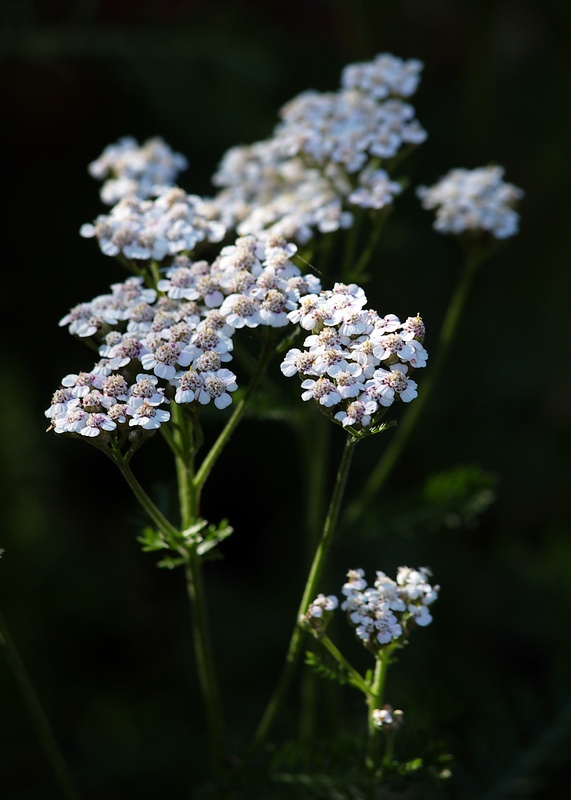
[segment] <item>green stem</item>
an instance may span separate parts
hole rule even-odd
[[[298,622],[300,617],[305,613],[310,602],[316,594],[317,588],[332,540],[339,514],[354,449],[358,440],[349,434],[347,439],[324,526],[321,539],[317,547],[296,617],[295,624],[287,652],[284,666],[274,693],[269,702],[254,736],[248,755],[250,759],[264,742],[276,720],[291,684],[296,666],[302,649],[304,633]]]
[[[373,717],[373,710],[382,708],[383,694],[388,666],[390,662],[391,648],[383,648],[377,656],[374,675],[373,682],[370,688],[368,702],[369,707],[368,714],[368,739],[365,763],[368,770],[375,771],[378,764],[379,734],[379,729],[375,724]]]
[[[330,437],[332,430],[331,422],[322,415],[315,418],[314,409],[304,408],[297,431],[300,444],[301,460],[304,467],[303,474],[303,484],[306,488],[305,496],[306,540],[305,566],[308,572],[321,535],[321,525],[326,513],[326,486],[329,463]],[[319,690],[317,676],[311,670],[304,670],[302,677],[299,735],[300,746],[303,752],[310,752],[315,733],[316,710]]]
[[[177,537],[178,533],[177,529],[173,526],[158,508],[147,494],[134,475],[130,467],[120,454],[116,454],[115,462],[140,504],[151,518],[157,527],[169,538]]]
[[[476,270],[482,259],[474,257],[467,260],[450,302],[440,331],[437,352],[427,371],[427,375],[422,380],[418,396],[407,410],[382,456],[368,478],[360,494],[347,508],[345,518],[348,523],[354,523],[364,507],[368,505],[381,489],[405,447],[429,399],[445,363],[456,334],[457,329]]]
[[[253,393],[274,352],[274,340],[271,333],[264,342],[262,353],[256,370],[243,396],[237,404],[233,413],[207,455],[204,459],[194,478],[194,487],[198,495],[228,441],[242,418]]]
[[[328,636],[324,635],[318,640],[345,670],[351,678],[351,684],[368,696],[371,690],[370,686],[367,682],[361,675],[347,660]]]
[[[187,591],[191,607],[191,621],[196,665],[206,714],[210,759],[214,779],[221,775],[225,767],[225,728],[223,718],[221,694],[218,682],[209,625],[203,578],[202,559],[195,546],[185,552],[186,560],[185,573]],[[197,442],[197,421],[186,418],[182,409],[179,407],[174,410],[176,421],[174,440],[179,453],[175,457],[182,530],[189,528],[199,518],[199,492],[195,485],[194,455]]]
[[[52,729],[29,676],[9,633],[2,615],[0,613],[0,645],[4,646],[7,658],[25,701],[29,712],[34,722],[40,741],[51,767],[62,794],[68,800],[79,800],[80,796],[54,735]]]
[[[225,768],[225,732],[221,699],[210,636],[203,581],[201,558],[194,549],[190,554],[186,567],[186,583],[192,610],[192,628],[198,674],[206,712],[210,758],[214,778],[221,776]]]
[[[181,529],[185,530],[193,524],[198,516],[198,498],[194,488],[194,448],[193,423],[184,416],[184,410],[179,404],[173,403],[172,418],[175,424],[172,438],[176,469],[181,521]]]

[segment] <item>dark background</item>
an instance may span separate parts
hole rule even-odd
[[[0,453],[4,493],[0,607],[85,798],[187,797],[204,776],[204,722],[196,693],[183,576],[157,570],[152,555],[141,555],[134,536],[145,521],[110,462],[76,442],[45,434],[44,410],[63,375],[91,365],[91,356],[56,323],[75,304],[103,292],[124,273],[77,232],[103,209],[86,165],[119,136],[161,136],[191,161],[179,183],[190,192],[211,193],[210,177],[226,148],[270,136],[280,105],[304,89],[336,90],[343,65],[386,51],[426,63],[414,105],[430,136],[407,165],[413,184],[433,182],[452,167],[500,163],[508,179],[524,189],[521,231],[479,274],[453,350],[419,431],[362,526],[348,529],[332,560],[326,593],[337,591],[349,566],[391,572],[400,564],[430,564],[442,589],[433,626],[418,633],[389,678],[389,700],[405,708],[411,747],[442,740],[456,759],[454,793],[471,799],[564,797],[556,788],[569,776],[568,752],[571,745],[569,451],[571,384],[569,366],[569,173],[571,50],[571,9],[564,0],[454,3],[450,0],[233,2],[4,1],[1,7],[0,52],[4,195]],[[303,545],[297,520],[303,486],[286,426],[245,421],[208,486],[204,510],[213,520],[228,515],[237,532],[224,549],[226,559],[207,568],[216,646],[222,658],[234,746],[239,750],[264,706],[285,646],[302,580]],[[430,352],[455,279],[458,252],[453,241],[431,232],[431,218],[410,194],[400,199],[373,271],[380,270],[368,295],[373,307],[405,317],[420,310],[428,326],[426,345]],[[0,782],[9,800],[46,800],[59,796],[7,660],[0,658]],[[156,495],[169,497],[170,461],[157,439],[134,464]],[[426,477],[464,466],[459,494],[430,505]],[[377,438],[360,446],[347,495],[354,496],[383,446]],[[358,731],[363,722],[360,701],[350,698],[344,710],[346,729]],[[334,459],[343,436],[334,429]]]

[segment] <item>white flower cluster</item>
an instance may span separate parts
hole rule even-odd
[[[159,282],[156,290],[144,286],[142,277],[132,277],[111,287],[111,292],[77,306],[61,320],[60,325],[67,325],[71,333],[83,338],[92,337],[99,343],[100,359],[90,372],[65,376],[46,413],[57,433],[71,432],[93,437],[104,431],[114,430],[119,424],[154,429],[169,419],[169,413],[158,407],[169,401],[205,405],[211,402],[221,410],[232,403],[231,393],[237,389],[236,376],[225,365],[232,360],[233,337],[237,329],[264,326],[280,328],[290,323],[288,317],[306,294],[320,291],[319,280],[311,275],[303,275],[290,259],[297,247],[280,239],[257,240],[253,237],[242,237],[232,246],[224,247],[211,266],[205,261],[192,262],[185,256],[178,256]],[[159,379],[166,383],[159,388]]]
[[[208,220],[205,215],[204,202],[200,197],[188,194],[178,187],[159,189],[157,199],[141,199],[133,195],[123,198],[113,207],[108,215],[99,215],[94,224],[87,223],[81,227],[80,234],[87,238],[96,237],[104,255],[115,256],[121,253],[129,259],[159,261],[182,252],[192,250],[200,241],[220,242],[225,234],[225,228],[220,222]]]
[[[225,155],[213,180],[214,184],[223,188],[207,207],[212,217],[219,217],[228,228],[236,227],[238,233],[259,235],[263,231],[305,243],[312,237],[314,228],[325,233],[352,226],[353,215],[343,207],[342,198],[351,192],[351,182],[339,171],[325,170],[326,174],[308,166],[299,158],[285,159],[277,150],[275,140],[270,139],[247,146],[232,147]],[[396,190],[400,191],[400,186],[390,183]]]
[[[406,61],[384,54],[367,64],[353,64],[344,69],[340,91],[327,93],[307,91],[290,101],[281,110],[281,119],[271,139],[246,146],[231,148],[224,157],[213,181],[221,190],[212,202],[210,213],[223,220],[228,227],[236,226],[239,233],[257,233],[266,229],[304,243],[315,229],[325,233],[350,226],[353,220],[350,205],[378,209],[390,204],[401,188],[380,165],[383,160],[390,159],[406,144],[418,144],[426,140],[426,133],[415,117],[414,107],[402,100],[415,92],[422,64],[415,60]]]
[[[385,410],[397,399],[407,403],[417,397],[417,383],[409,377],[411,369],[425,367],[428,355],[422,344],[425,330],[420,316],[410,317],[403,323],[393,314],[382,317],[374,310],[365,309],[366,297],[362,288],[355,284],[335,284],[334,289],[306,295],[301,299],[298,308],[289,313],[289,319],[311,333],[304,341],[305,350],[290,349],[281,365],[281,372],[288,377],[298,374],[302,377],[303,401],[314,399],[323,411],[343,426],[363,430],[376,423]]]
[[[320,619],[324,616],[324,612],[334,611],[338,606],[338,598],[332,595],[328,596],[321,594],[319,594],[315,600],[309,605],[307,612],[307,616],[314,619]]]
[[[500,239],[512,236],[518,232],[519,216],[514,207],[519,199],[523,197],[523,191],[514,185],[503,181],[504,169],[498,166],[490,166],[471,170],[463,169],[455,169],[451,171],[432,187],[419,186],[417,192],[425,209],[437,209],[434,227],[438,232],[459,234],[471,230],[482,230],[490,232],[493,236]]]
[[[423,65],[419,60],[411,59],[405,61],[390,54],[377,54],[374,61],[351,64],[344,68],[342,76],[342,86],[347,89],[357,89],[380,100],[392,95],[403,97],[409,97],[415,93],[418,86]]]
[[[438,597],[439,586],[430,586],[428,578],[432,575],[427,568],[413,569],[406,567],[399,567],[397,574],[396,583],[383,572],[377,571],[374,587],[367,587],[363,568],[349,570],[342,592],[346,598],[340,607],[347,611],[349,620],[357,636],[367,648],[376,651],[383,646],[403,639],[414,625],[427,626],[432,620],[429,607]]]
[[[324,634],[328,624],[335,610],[339,604],[338,598],[334,595],[326,596],[320,593],[309,605],[306,612],[300,616],[299,621],[300,625],[305,629],[311,631],[318,639]]]
[[[96,367],[91,373],[69,374],[62,379],[62,387],[54,393],[51,406],[44,412],[51,421],[50,427],[57,433],[76,433],[90,438],[98,436],[103,432],[112,432],[119,426],[139,427],[145,430],[154,430],[170,419],[170,413],[158,407],[164,402],[168,402],[164,395],[164,390],[157,386],[158,378],[141,373],[137,375],[135,383],[130,386],[123,375]]]
[[[125,197],[133,196],[143,199],[155,196],[164,188],[173,186],[180,171],[188,168],[188,162],[182,154],[174,152],[160,137],[151,138],[141,145],[132,137],[122,137],[118,142],[106,147],[101,155],[89,165],[89,172],[94,178],[104,181],[100,194],[102,201],[108,205],[113,205]]]
[[[371,714],[373,722],[377,728],[387,731],[393,731],[398,729],[403,723],[403,711],[399,709],[393,709],[393,707],[389,705],[385,705],[382,709],[374,709]]]

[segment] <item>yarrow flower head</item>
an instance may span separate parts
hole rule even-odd
[[[417,192],[425,209],[436,209],[436,219],[433,227],[439,232],[459,234],[464,232],[481,230],[489,232],[496,238],[501,239],[510,237],[518,233],[519,216],[515,209],[517,202],[525,195],[521,189],[503,180],[504,170],[497,165],[470,170],[466,169],[455,169],[451,171],[432,187],[419,186]]]
[[[401,192],[401,185],[392,179],[382,162],[390,160],[405,146],[418,145],[426,139],[426,133],[415,117],[414,107],[404,100],[416,92],[422,66],[418,60],[404,61],[391,55],[380,54],[373,62],[349,65],[343,73],[339,91],[325,93],[306,91],[291,100],[280,111],[280,120],[271,138],[248,146],[234,147],[226,153],[212,182],[221,189],[209,205],[210,214],[242,234],[269,231],[303,243],[309,240],[315,231],[326,233],[353,225],[353,208],[358,207],[379,210],[392,204],[394,197]]]
[[[141,199],[133,195],[125,196],[113,207],[108,215],[100,215],[93,224],[83,224],[79,233],[86,238],[96,238],[104,255],[115,256],[122,254],[128,259],[161,261],[176,254],[192,251],[201,241],[220,242],[225,233],[225,228],[220,222],[208,220],[205,215],[204,203],[200,197],[188,194],[178,187],[167,187],[158,189],[156,199]]]
[[[173,185],[179,172],[187,168],[188,162],[182,154],[176,153],[159,137],[151,138],[141,145],[132,137],[123,137],[117,142],[106,147],[100,156],[89,165],[89,172],[94,178],[104,181],[100,194],[102,201],[108,205],[113,205],[125,197],[132,196],[143,199],[155,196],[163,189]]]
[[[110,292],[78,305],[60,321],[74,335],[91,340],[97,347],[101,358],[89,372],[72,373],[64,377],[46,413],[54,432],[80,434],[102,447],[113,437],[121,443],[154,431],[170,420],[170,412],[165,408],[171,401],[197,412],[207,404],[221,410],[232,404],[232,395],[238,388],[237,376],[226,366],[233,358],[233,336],[241,329],[280,328],[291,324],[290,316],[308,294],[321,291],[320,281],[313,275],[303,275],[291,259],[297,248],[280,237],[267,236],[262,239],[246,236],[223,248],[212,264],[205,261],[192,261],[185,255],[175,256],[170,267],[164,268],[156,289],[147,287],[142,277],[133,277],[112,286]]]
[[[324,633],[328,623],[339,604],[337,597],[333,595],[327,596],[319,594],[309,606],[305,614],[300,617],[300,624],[304,627],[312,631],[315,636],[319,637]]]
[[[393,709],[393,707],[389,705],[384,705],[382,709],[374,709],[371,714],[373,722],[376,727],[385,731],[394,731],[401,727],[403,723],[403,711],[399,709]]]
[[[298,374],[302,379],[302,400],[315,400],[323,412],[344,427],[360,432],[371,429],[396,399],[408,403],[417,397],[417,384],[411,377],[412,370],[426,365],[428,355],[422,344],[424,326],[419,316],[409,318],[403,323],[393,314],[382,317],[375,311],[366,309],[366,297],[362,288],[356,285],[335,284],[333,289],[305,295],[294,310],[288,314],[289,319],[311,333],[304,341],[305,351],[294,348],[288,352],[281,366],[282,373],[289,377]]]
[[[379,570],[373,587],[368,588],[363,569],[349,570],[348,580],[341,589],[345,599],[340,607],[345,611],[358,639],[372,652],[377,653],[382,647],[403,642],[414,627],[428,625],[432,620],[429,608],[438,596],[439,587],[430,585],[428,581],[431,575],[430,570],[423,568],[416,570],[406,567],[400,567],[395,581]]]

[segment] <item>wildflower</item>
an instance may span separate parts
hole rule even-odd
[[[216,407],[220,409],[225,408],[231,404],[232,399],[229,393],[237,390],[236,376],[229,370],[225,369],[221,369],[216,372],[207,372],[201,375],[202,385],[198,392],[197,400],[202,404],[208,404],[212,398]]]
[[[146,430],[154,430],[159,428],[162,423],[167,422],[170,418],[170,412],[152,406],[146,401],[133,410],[133,414],[129,422],[129,426],[139,426]]]
[[[323,635],[335,609],[338,607],[338,599],[333,595],[326,596],[320,593],[309,605],[305,614],[301,615],[299,621],[301,626],[309,630],[318,638]]]
[[[149,139],[141,147],[133,137],[123,137],[117,143],[107,146],[99,157],[89,165],[89,172],[94,178],[105,181],[101,190],[101,198],[107,205],[112,205],[122,198],[131,195],[144,199],[155,195],[162,187],[171,187],[179,172],[187,168],[188,164],[186,158],[179,153],[175,153],[160,137]]]
[[[386,705],[381,709],[374,709],[371,714],[374,725],[381,729],[390,731],[398,729],[403,724],[403,712],[399,709],[395,710],[391,705]]]
[[[416,570],[406,567],[399,567],[396,582],[390,578],[383,572],[377,571],[374,587],[368,587],[362,569],[348,571],[348,580],[341,589],[346,598],[340,607],[347,612],[349,621],[354,628],[356,635],[367,648],[376,652],[380,647],[402,641],[412,627],[416,625],[424,627],[433,620],[428,607],[438,596],[439,587],[430,585],[426,578],[431,574],[427,568]]]
[[[140,200],[133,196],[123,198],[111,210],[110,215],[100,215],[93,224],[83,224],[79,233],[86,238],[97,237],[102,253],[115,257],[121,253],[129,259],[162,261],[165,257],[192,250],[202,240],[217,242],[223,238],[226,229],[219,223],[205,219],[201,197],[188,195],[181,189],[173,187],[161,189],[155,200]]]
[[[91,413],[84,419],[85,425],[78,431],[81,435],[89,437],[96,437],[103,431],[113,431],[116,427],[116,423],[107,414],[97,413]]]
[[[402,188],[379,166],[378,159],[391,159],[405,145],[419,144],[426,139],[426,133],[415,117],[413,105],[402,100],[415,92],[420,78],[421,62],[414,60],[404,61],[388,54],[380,54],[370,63],[349,65],[343,72],[340,89],[333,92],[306,91],[286,103],[280,112],[280,121],[269,139],[246,146],[234,147],[226,153],[212,182],[221,189],[210,203],[209,214],[222,220],[227,227],[235,227],[240,234],[270,232],[305,244],[315,230],[326,233],[353,225],[352,205],[378,210],[390,204]]]
[[[518,232],[519,216],[514,208],[518,200],[523,197],[523,191],[514,185],[503,181],[504,169],[498,166],[489,166],[472,170],[462,169],[455,169],[451,171],[432,187],[419,186],[417,193],[425,209],[436,209],[436,220],[433,227],[439,232],[459,234],[471,230],[482,230],[490,232],[493,236],[500,239],[512,236]]]
[[[332,595],[326,597],[325,595],[319,594],[315,600],[310,605],[307,612],[308,616],[315,618],[319,618],[323,617],[325,611],[334,611],[338,606],[338,598]]]
[[[380,318],[376,311],[365,309],[366,299],[364,291],[357,285],[336,284],[333,289],[303,296],[295,309],[288,314],[289,319],[307,330],[314,330],[304,341],[305,350],[294,348],[288,351],[281,365],[282,373],[290,378],[297,372],[302,378],[302,400],[316,399],[332,418],[342,426],[363,430],[368,429],[397,398],[408,403],[417,397],[417,384],[410,376],[410,369],[425,367],[428,355],[419,339],[424,337],[424,327],[420,316],[408,318],[404,326],[393,313]]]

